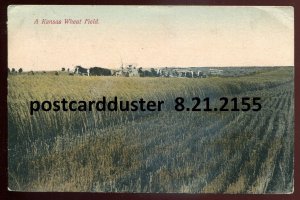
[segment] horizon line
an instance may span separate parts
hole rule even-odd
[[[170,68],[240,68],[245,68],[258,67],[256,68],[263,67],[294,67],[294,65],[271,65],[251,65],[248,66],[170,66],[152,67],[141,67],[141,68],[148,69],[155,68],[153,69]],[[56,71],[61,71],[62,68],[66,68],[65,69],[66,72],[68,68],[71,69],[75,68],[77,66],[80,66],[87,69],[95,67],[106,68],[106,69],[117,70],[121,68],[111,68],[107,67],[99,66],[86,67],[81,65],[74,65],[76,66],[69,67],[61,67],[60,69],[54,70],[56,69],[50,70],[24,70],[24,67],[9,67],[7,68],[11,69],[15,68],[15,70],[22,68],[24,71],[22,72],[27,72],[34,71],[38,72],[39,71],[49,71],[47,72]],[[140,67],[137,66],[137,68],[140,68]]]

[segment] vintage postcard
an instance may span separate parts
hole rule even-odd
[[[8,176],[9,190],[18,191],[112,192],[149,193],[200,193],[261,194],[270,193],[291,194],[294,189],[294,8],[285,6],[93,6],[22,5],[12,5],[8,8],[8,97]]]

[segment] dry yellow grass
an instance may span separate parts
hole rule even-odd
[[[125,192],[173,192],[240,193],[291,192],[293,185],[293,114],[294,110],[293,93],[293,72],[291,68],[278,69],[246,77],[228,78],[217,77],[204,79],[93,77],[42,75],[17,75],[8,77],[9,165],[9,187],[14,190],[37,191],[96,191]],[[162,112],[53,112],[36,112],[32,117],[29,112],[29,100],[60,100],[64,98],[71,100],[97,100],[103,96],[110,98],[117,96],[124,100],[143,98],[149,100],[164,100],[166,104]],[[258,96],[262,98],[263,108],[260,112],[175,112],[173,106],[173,100],[179,96],[190,98],[196,96],[213,98],[243,96]]]

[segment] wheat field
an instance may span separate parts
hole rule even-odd
[[[221,77],[212,77],[204,79],[183,78],[95,77],[44,74],[28,75],[8,75],[8,165],[9,186],[10,190],[27,191],[141,192],[215,193],[293,193],[294,163],[294,70],[291,66],[267,70],[247,76],[227,78]],[[64,98],[72,100],[97,100],[105,96],[109,99],[115,97],[128,100],[143,98],[147,100],[165,100],[164,110],[157,112],[99,112],[95,111],[87,112],[46,112],[40,111],[30,115],[29,102],[33,100],[43,101],[47,100],[52,101]],[[235,112],[179,112],[174,110],[174,99],[179,96],[188,99],[195,97],[209,97],[214,105],[218,104],[217,99],[222,96],[231,97],[255,96],[261,97],[262,107],[261,111]]]

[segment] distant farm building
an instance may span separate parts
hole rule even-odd
[[[132,77],[141,77],[143,73],[142,74],[141,68],[138,68],[136,64],[129,64],[124,67],[123,64],[120,69],[115,72],[115,76]]]
[[[179,77],[187,77],[191,78],[194,77],[194,72],[190,70],[177,70],[178,76]]]
[[[90,73],[89,69],[79,66],[76,66],[74,70],[74,74],[83,75],[87,75],[88,77]]]

